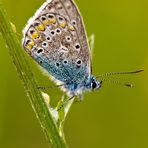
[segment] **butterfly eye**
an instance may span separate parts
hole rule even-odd
[[[97,86],[96,82],[92,82],[91,87],[93,89],[95,89]]]
[[[48,45],[48,43],[47,42],[43,42],[42,45],[43,47],[47,47]]]

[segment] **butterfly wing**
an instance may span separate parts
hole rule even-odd
[[[76,5],[72,0],[47,0],[36,13],[33,18],[31,18],[26,26],[23,31],[24,36],[23,41],[23,46],[28,53],[44,68],[48,71],[51,76],[60,81],[66,83],[74,83],[78,84],[80,83],[90,76],[90,56],[88,43],[83,21]]]

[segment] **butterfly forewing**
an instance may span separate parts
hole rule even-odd
[[[48,71],[50,75],[56,79],[61,81],[65,83],[81,83],[84,79],[90,75],[90,56],[86,33],[84,28],[83,21],[81,17],[77,7],[72,0],[49,0],[43,4],[39,10],[36,13],[33,18],[30,19],[28,23],[23,32],[24,34],[23,45],[26,51],[43,67]]]

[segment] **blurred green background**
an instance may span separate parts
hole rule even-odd
[[[89,1],[79,0],[75,0],[83,16],[88,35],[89,36],[94,32],[96,36],[93,63],[93,73],[97,75],[108,72],[121,71],[128,71],[142,68],[146,71],[138,75],[127,76],[123,76],[119,79],[123,82],[133,82],[136,86],[132,89],[112,84],[104,83],[104,87],[98,91],[91,93],[86,93],[84,101],[78,104],[74,104],[67,118],[65,125],[65,130],[66,138],[70,148],[148,148],[148,92],[147,88],[148,78],[148,24],[148,1],[144,0],[93,0]],[[49,148],[46,140],[29,102],[19,78],[13,65],[7,49],[4,44],[1,35],[0,38],[0,120],[0,148]],[[11,20],[16,26],[18,33],[20,34],[27,21],[41,5],[45,0],[2,0]],[[29,58],[32,69],[36,76],[38,81],[41,86],[53,85],[38,69],[35,63]],[[60,99],[62,92],[56,89],[46,91],[51,95],[53,103]]]

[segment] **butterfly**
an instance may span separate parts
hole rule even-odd
[[[90,47],[89,47],[86,33],[83,21],[79,11],[76,5],[73,0],[47,0],[35,14],[34,17],[29,20],[26,26],[23,31],[24,38],[23,39],[23,47],[27,52],[40,66],[44,68],[55,81],[57,83],[63,85],[63,87],[70,96],[77,96],[83,94],[84,91],[88,90],[97,89],[101,87],[101,83],[91,74],[91,67]]]
[[[22,43],[25,50],[42,68],[46,70],[52,79],[66,92],[68,96],[72,97],[78,96],[82,96],[85,91],[100,89],[102,85],[102,81],[98,81],[96,77],[92,75],[91,55],[86,32],[84,25],[83,20],[77,6],[73,0],[47,0],[29,21],[23,31],[23,39]]]

